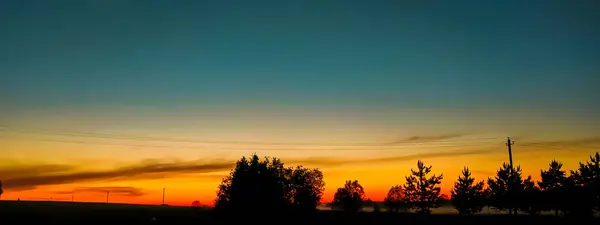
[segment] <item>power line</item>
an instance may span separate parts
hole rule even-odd
[[[448,148],[471,147],[481,147],[486,145],[480,144],[440,145],[416,145],[394,146],[375,146],[367,148],[366,147],[346,146],[347,147],[338,146],[338,148],[263,148],[247,148],[237,147],[239,148],[231,147],[202,147],[167,145],[155,145],[133,144],[112,143],[108,143],[88,141],[59,140],[36,138],[24,138],[22,139],[37,141],[49,142],[92,145],[109,146],[136,147],[145,148],[153,148],[186,149],[205,150],[209,149],[216,150],[235,150],[250,151],[254,150],[269,151],[342,151],[389,151],[405,149],[426,148]],[[487,143],[491,145],[495,143]],[[353,148],[347,148],[349,147],[355,147]]]
[[[396,144],[415,144],[444,143],[456,143],[470,141],[470,142],[478,140],[489,140],[498,139],[493,137],[483,138],[465,139],[457,141],[441,141],[419,142],[408,141],[397,143],[353,143],[345,144],[323,143],[293,143],[263,142],[241,141],[219,140],[184,139],[161,137],[139,136],[128,135],[84,132],[66,132],[42,130],[34,130],[16,129],[5,126],[0,126],[0,130],[11,132],[26,133],[32,133],[63,136],[96,138],[109,139],[132,140],[145,141],[175,142],[184,143],[207,144],[227,144],[250,145],[262,145],[285,146],[322,146],[345,147],[376,147],[393,146]]]

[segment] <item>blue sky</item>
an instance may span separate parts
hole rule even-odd
[[[444,109],[496,108],[503,111],[513,108],[569,109],[580,114],[598,113],[599,109],[597,102],[600,64],[600,28],[594,21],[600,21],[600,15],[595,11],[600,5],[592,1],[421,1],[311,1],[147,1],[88,0],[84,1],[1,1],[0,6],[0,101],[3,111],[10,112],[4,119],[20,112],[51,108],[149,106],[161,108],[225,106],[278,107],[295,107],[316,110],[320,107],[388,108],[421,108]]]

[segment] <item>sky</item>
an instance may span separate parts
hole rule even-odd
[[[419,159],[433,166],[433,172],[445,174],[441,190],[447,194],[463,167],[468,166],[478,180],[492,176],[502,163],[508,161],[506,137],[514,139],[514,162],[522,167],[525,174],[539,180],[539,171],[554,159],[562,161],[567,169],[574,169],[600,148],[600,88],[600,27],[597,1],[364,1],[360,0],[254,1],[60,0],[52,1],[0,1],[0,177],[5,191],[1,199],[86,201],[105,202],[108,190],[111,202],[160,204],[164,187],[166,204],[189,205],[194,199],[210,205],[221,179],[228,174],[237,159],[252,154],[281,158],[285,164],[319,168],[324,172],[326,186],[325,201],[330,201],[335,190],[347,180],[359,180],[372,200],[381,200],[392,185],[401,184]]]

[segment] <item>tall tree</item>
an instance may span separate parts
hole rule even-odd
[[[315,210],[317,206],[321,201],[324,190],[325,183],[323,180],[323,174],[320,170],[316,169],[310,169],[299,166],[293,170],[291,177],[293,204],[298,208],[304,210]]]
[[[488,186],[489,200],[488,204],[494,208],[498,210],[508,210],[509,214],[517,213],[519,192],[524,189],[523,188],[522,172],[520,166],[515,167],[513,173],[511,173],[511,168],[508,163],[504,163],[498,171],[495,178],[488,178]]]
[[[0,200],[2,196],[3,195],[2,182],[0,179]]]
[[[356,212],[362,209],[365,198],[364,188],[359,184],[357,180],[352,181],[348,180],[342,188],[338,188],[334,196],[334,199],[332,204],[334,207],[338,207],[345,211],[350,212]]]
[[[578,170],[574,171],[571,171],[575,184],[580,185],[589,195],[589,199],[593,205],[596,210],[600,210],[600,153],[596,152],[594,156],[590,156],[590,160],[585,163],[580,163]]]
[[[428,178],[428,175],[431,171],[432,166],[425,166],[423,162],[420,159],[417,163],[417,170],[411,169],[411,175],[406,177],[406,182],[404,186],[406,199],[410,206],[410,207],[414,208],[420,213],[430,213],[431,209],[439,207],[440,203],[441,191],[440,184],[443,178],[443,174],[437,175],[434,174]]]
[[[404,192],[402,186],[398,185],[397,185],[391,187],[387,194],[387,195],[384,200],[384,205],[388,207],[390,212],[396,212],[400,211],[401,208],[405,206],[405,199]]]
[[[471,173],[467,167],[464,167],[462,174],[454,184],[454,186],[451,192],[451,201],[456,209],[460,214],[471,215],[482,211],[484,204],[484,181],[475,182],[475,179],[471,175]]]
[[[262,160],[255,153],[249,160],[244,156],[237,162],[235,167],[228,176],[224,178],[217,191],[217,197],[215,201],[215,209],[224,209],[238,211],[252,211],[261,210],[268,211],[288,209],[290,207],[300,208],[305,210],[310,209],[315,209],[321,199],[324,189],[323,174],[317,169],[310,169],[302,167],[290,168],[286,168],[282,162],[276,158],[271,159],[267,157]]]
[[[559,161],[553,160],[549,165],[548,170],[541,170],[541,180],[538,185],[544,197],[543,203],[555,212],[555,216],[559,216],[560,206],[562,201],[564,197],[562,189],[565,184],[567,180],[566,172],[562,168],[563,164]]]

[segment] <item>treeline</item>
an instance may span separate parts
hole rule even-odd
[[[505,162],[498,170],[495,177],[480,181],[475,180],[466,166],[462,173],[455,182],[451,192],[450,201],[460,214],[471,215],[482,211],[485,205],[497,210],[504,210],[511,214],[524,213],[536,215],[544,211],[552,211],[557,215],[591,216],[600,206],[600,153],[595,153],[588,161],[580,164],[578,169],[567,172],[562,169],[562,163],[553,160],[547,169],[540,172],[541,180],[537,182],[530,177],[524,178],[520,166],[512,167]],[[278,158],[260,158],[255,154],[248,158],[242,157],[228,176],[224,178],[218,189],[215,205],[216,210],[252,212],[295,211],[314,211],[321,202],[324,189],[323,173],[318,169],[301,167],[286,167]],[[431,174],[432,167],[419,160],[416,169],[411,169],[410,175],[406,176],[404,184],[392,186],[383,202],[390,212],[412,212],[428,214],[434,208],[439,207],[444,199],[440,186],[444,175]],[[332,208],[352,212],[360,211],[370,200],[365,198],[365,190],[357,180],[347,180],[343,187],[338,188],[330,205]]]

